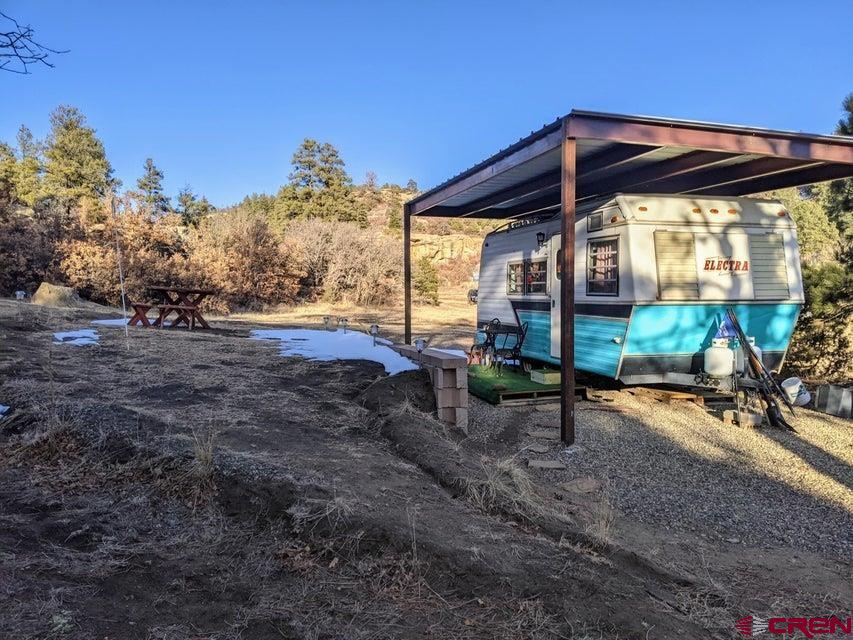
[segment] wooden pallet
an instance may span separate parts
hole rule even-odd
[[[684,391],[678,391],[663,389],[644,387],[629,387],[624,390],[632,395],[650,398],[665,404],[670,404],[675,401],[682,401],[691,402],[699,406],[705,406],[705,400],[703,396],[697,394]]]
[[[500,400],[498,404],[503,405],[525,405],[553,403],[555,401],[559,401],[562,394],[560,389],[546,389],[548,390],[524,391],[503,391],[499,392]],[[605,398],[596,394],[594,390],[587,387],[575,386],[575,402],[588,401],[595,403],[614,402],[609,398]],[[605,407],[609,410],[613,407]]]
[[[498,391],[499,399],[498,405],[525,405],[549,402],[560,399],[562,390],[558,389],[531,390],[527,391]]]

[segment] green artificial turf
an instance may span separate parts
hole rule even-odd
[[[500,376],[495,368],[485,367],[481,365],[469,365],[468,370],[468,385],[470,393],[492,404],[499,404],[501,399],[501,393],[524,392],[554,390],[561,389],[559,384],[544,385],[531,381],[529,375],[520,370],[504,367]]]

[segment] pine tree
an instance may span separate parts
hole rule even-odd
[[[426,304],[439,305],[439,298],[438,294],[439,282],[437,270],[430,260],[428,256],[422,256],[416,263],[412,281],[414,290],[420,300]]]
[[[294,154],[292,160],[294,169],[289,176],[289,184],[281,188],[276,197],[276,202],[271,216],[275,225],[280,229],[292,218],[319,218],[366,223],[366,209],[356,201],[352,181],[336,148],[328,143],[320,143],[312,139],[305,139]]]
[[[152,158],[146,158],[144,165],[144,175],[137,180],[137,186],[141,193],[143,202],[147,205],[152,213],[164,213],[168,211],[170,207],[170,202],[168,197],[163,193],[162,182],[165,174],[154,163]]]
[[[827,214],[841,233],[844,246],[842,252],[842,258],[849,267],[853,268],[853,178],[837,180],[814,187],[810,190],[817,195],[825,209]],[[843,100],[842,106],[845,116],[838,121],[835,131],[837,135],[853,136],[853,92]]]
[[[388,228],[394,231],[398,231],[402,229],[402,204],[399,195],[395,194],[392,194],[389,200],[388,207]]]
[[[86,126],[86,119],[78,109],[68,106],[58,106],[50,116],[51,130],[45,151],[44,188],[45,195],[67,200],[66,204],[72,204],[82,198],[97,198],[106,194],[109,189],[118,186],[118,182],[112,176],[112,168],[106,157],[103,144],[96,136],[93,128]]]
[[[24,124],[20,126],[17,136],[17,159],[14,172],[14,199],[18,202],[33,208],[40,196],[41,189],[42,159],[42,147],[35,139],[32,133]]]
[[[275,196],[264,194],[253,193],[247,196],[237,205],[236,209],[242,209],[263,217],[271,217],[276,204],[276,200]]]
[[[14,151],[8,144],[0,142],[0,211],[3,211],[5,205],[15,200],[16,179],[17,171],[17,162]]]
[[[417,193],[418,191],[418,185],[416,181],[412,178],[410,178],[407,183],[406,187],[406,191],[410,192],[411,193]]]
[[[182,222],[185,226],[190,226],[197,227],[202,218],[210,213],[214,208],[205,197],[198,198],[193,192],[189,185],[186,185],[179,193],[177,197],[177,213],[181,214]]]

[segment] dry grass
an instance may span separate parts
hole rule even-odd
[[[205,480],[212,479],[214,472],[214,444],[217,435],[215,429],[209,429],[193,428],[192,433],[192,447],[194,456],[193,463],[193,473],[197,478]]]
[[[537,488],[535,483],[513,457],[500,460],[482,459],[483,477],[469,479],[466,488],[466,497],[479,508],[487,512],[501,513],[520,521],[533,523],[544,517],[561,517],[549,507]]]
[[[613,543],[613,539],[614,527],[617,513],[610,498],[610,492],[605,485],[598,494],[594,502],[589,511],[588,520],[585,526],[585,533],[598,543],[603,547],[607,547]]]
[[[341,496],[336,495],[331,500],[311,499],[306,499],[291,506],[287,511],[292,520],[292,528],[295,533],[311,535],[317,533],[321,533],[326,536],[333,534],[347,524],[353,512],[353,506],[348,500]]]

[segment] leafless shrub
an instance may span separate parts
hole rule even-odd
[[[203,284],[214,287],[218,293],[206,302],[217,310],[226,311],[235,308],[257,308],[263,304],[292,303],[297,297],[300,279],[306,274],[300,265],[302,259],[299,249],[277,237],[265,218],[245,211],[211,214],[187,237],[186,246],[192,271],[202,274]]]
[[[308,289],[332,302],[344,302],[370,306],[385,304],[398,293],[402,266],[397,245],[392,238],[376,234],[353,223],[308,220],[292,223],[285,231],[285,235],[294,245],[295,250],[303,257],[303,266],[307,275],[304,281]]]
[[[317,296],[322,290],[325,279],[334,256],[334,243],[337,225],[320,219],[315,218],[292,222],[286,229],[286,237],[300,253],[305,274],[303,281],[306,297],[312,298]]]

